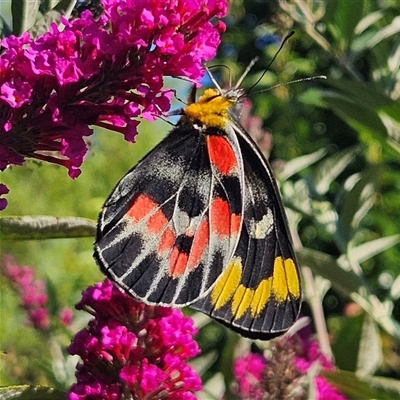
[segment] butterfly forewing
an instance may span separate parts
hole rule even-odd
[[[232,149],[235,145],[222,136],[200,132],[192,127],[179,126],[120,181],[106,203],[100,216],[95,252],[95,256],[104,272],[125,291],[149,304],[178,305],[189,304],[208,292],[228,262],[236,248],[242,222],[241,180],[243,169],[236,159],[237,149]],[[216,153],[225,151],[225,160],[218,160]]]

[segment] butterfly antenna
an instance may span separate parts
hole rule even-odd
[[[253,58],[237,82],[234,88],[232,89],[238,89],[246,76],[254,65],[259,59],[259,57],[255,56],[257,57]]]
[[[223,67],[228,69],[229,73],[229,79],[231,82],[231,72],[228,66],[224,65],[220,64],[222,65],[214,65],[211,67],[209,67],[205,66],[205,68],[210,78],[210,79],[215,86],[221,95],[223,91],[221,87],[216,80],[211,71],[211,68],[219,67]]]
[[[280,87],[290,85],[296,83],[308,81],[311,81],[319,79],[327,79],[327,77],[323,75],[320,75],[311,77],[303,78],[275,85],[266,89],[261,90],[253,93],[253,95],[270,91]]]
[[[253,88],[258,85],[258,84],[262,79],[266,73],[269,69],[272,64],[275,60],[278,55],[284,46],[287,41],[293,36],[295,32],[293,31],[292,31],[287,35],[286,35],[281,44],[274,56],[268,64],[264,71],[257,81],[253,84],[247,92],[247,96]]]

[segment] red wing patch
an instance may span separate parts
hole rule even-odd
[[[221,198],[217,197],[211,201],[210,208],[210,216],[212,223],[212,228],[213,232],[222,237],[226,236],[225,237],[238,234],[240,227],[241,217],[240,215],[232,214],[231,212],[229,203]]]
[[[219,136],[207,136],[207,144],[210,161],[215,167],[220,174],[225,175],[229,175],[234,169],[238,170],[238,165],[237,158],[231,145],[225,137]]]
[[[174,278],[184,275],[187,270],[188,258],[188,254],[185,253],[181,251],[178,247],[174,246],[172,251],[169,257],[170,268],[169,275]]]
[[[208,220],[204,219],[199,224],[194,236],[192,245],[187,264],[187,268],[191,269],[195,268],[200,262],[204,253],[205,253],[209,244],[210,236],[210,229],[209,225]]]
[[[149,304],[176,305],[180,306],[192,303],[210,291],[216,279],[227,265],[236,248],[242,222],[242,203],[239,161],[236,157],[235,142],[223,137],[206,135],[190,132],[182,141],[182,134],[178,128],[171,132],[172,139],[168,138],[162,143],[123,178],[106,204],[100,217],[98,237],[95,246],[95,255],[101,267],[108,276],[131,295]],[[126,190],[128,184],[133,190]],[[200,282],[196,286],[190,282]]]
[[[163,233],[160,240],[158,249],[159,253],[162,253],[171,249],[175,242],[176,238],[176,236],[172,228],[167,228]]]
[[[125,215],[129,217],[135,222],[138,222],[147,216],[151,212],[156,209],[157,205],[152,199],[144,194],[140,194],[132,204]]]

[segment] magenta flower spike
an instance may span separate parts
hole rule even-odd
[[[77,381],[71,388],[68,394],[69,400],[94,399],[116,399],[159,400],[163,399],[188,400],[196,398],[193,393],[201,389],[201,382],[199,377],[187,361],[199,353],[198,345],[193,339],[193,335],[197,332],[190,318],[183,316],[181,311],[170,308],[148,306],[133,299],[121,292],[108,279],[86,289],[76,308],[87,311],[94,316],[87,327],[77,333],[68,349],[69,354],[80,356],[81,361],[77,366],[76,375]]]
[[[91,126],[104,127],[123,134],[127,141],[133,142],[137,133],[137,126],[141,118],[152,120],[169,111],[172,95],[171,90],[163,89],[164,76],[182,77],[196,83],[204,73],[203,63],[215,56],[221,33],[226,26],[220,21],[214,24],[209,21],[213,18],[223,17],[227,11],[227,0],[191,0],[165,1],[103,0],[104,13],[96,20],[89,11],[84,11],[80,17],[69,21],[62,17],[62,30],[53,24],[50,31],[33,40],[26,32],[20,37],[11,36],[2,40],[1,44],[5,49],[0,58],[0,171],[11,165],[21,165],[28,156],[67,167],[71,179],[80,175],[80,167],[87,151],[86,137],[93,133]],[[6,204],[3,198],[0,207],[4,208]]]

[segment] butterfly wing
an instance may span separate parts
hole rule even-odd
[[[95,257],[104,273],[125,291],[148,304],[184,306],[207,294],[235,251],[241,229],[243,204],[241,193],[243,170],[240,161],[236,158],[238,143],[217,135],[209,135],[192,126],[179,125],[166,138],[120,181],[107,201],[100,215],[95,250]]]
[[[244,218],[239,241],[234,254],[228,265],[209,294],[191,306],[196,309],[206,313],[245,336],[260,339],[269,339],[286,331],[296,320],[300,307],[300,276],[291,242],[284,211],[276,183],[269,165],[258,149],[256,145],[241,128],[237,123],[234,128],[238,138],[243,159],[245,180],[244,191]]]

